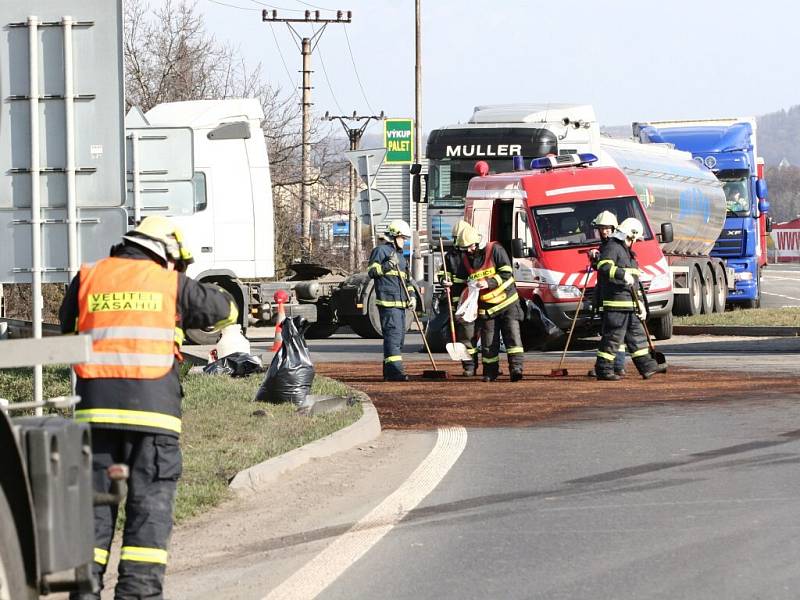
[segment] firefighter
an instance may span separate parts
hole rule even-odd
[[[611,211],[602,211],[592,222],[593,227],[596,229],[600,238],[600,250],[594,249],[589,252],[592,268],[596,271],[600,253],[612,236],[618,225],[616,216]],[[614,359],[614,373],[623,378],[626,376],[625,365],[625,346],[623,342],[619,347]],[[602,312],[602,296],[601,287],[598,279],[598,284],[595,288],[593,306],[595,311]],[[597,377],[593,368],[588,374],[589,377]]]
[[[379,310],[383,339],[384,360],[383,365],[383,377],[385,381],[409,381],[402,363],[402,352],[406,327],[405,318],[406,309],[410,307],[407,297],[413,297],[414,289],[408,281],[407,263],[403,253],[404,244],[411,236],[410,226],[403,220],[392,220],[383,236],[387,243],[376,246],[370,255],[367,273],[374,281],[376,304]]]
[[[126,463],[130,471],[125,509],[126,517],[115,593],[117,598],[161,598],[167,559],[167,546],[173,523],[173,505],[183,462],[180,449],[182,387],[179,380],[180,349],[184,328],[219,329],[238,320],[238,309],[231,295],[214,286],[197,283],[183,273],[193,257],[183,245],[182,233],[168,218],[150,215],[122,238],[122,243],[112,247],[109,257],[90,265],[84,264],[71,282],[59,312],[62,333],[90,333],[93,342],[90,361],[76,366],[77,393],[82,399],[75,412],[75,421],[90,423],[92,443],[94,488],[99,492],[110,492],[110,482],[106,470],[113,463]],[[95,541],[93,570],[102,589],[119,506],[99,506],[94,508]],[[70,598],[100,598],[100,592],[73,594]]]
[[[634,302],[632,291],[638,284],[639,270],[632,247],[635,241],[643,239],[643,227],[641,222],[634,218],[629,218],[620,223],[612,237],[602,248],[598,262],[598,284],[601,288],[603,313],[602,336],[597,353],[595,371],[598,379],[614,381],[622,378],[614,372],[614,360],[621,343],[625,344],[640,375],[645,379],[666,371],[666,365],[659,365],[651,356],[641,319],[645,318],[645,308],[643,303]]]
[[[467,222],[459,219],[452,228],[452,240],[453,246],[445,255],[446,274],[449,280],[445,278],[445,270],[443,269],[437,273],[438,279],[443,286],[450,287],[450,296],[453,313],[456,309],[462,293],[466,287],[466,281],[455,274],[461,269],[462,251],[455,246],[459,234]],[[473,358],[469,361],[462,361],[463,376],[472,377],[476,374],[478,362],[477,336],[474,322],[467,323],[460,320],[455,321],[456,340],[465,346],[468,354]],[[448,311],[447,303],[447,295],[443,293],[439,310]]]
[[[463,251],[462,262],[457,274],[468,281],[468,285],[474,285],[480,290],[477,325],[482,344],[483,382],[496,381],[499,373],[499,351],[501,330],[506,345],[511,381],[520,381],[523,377],[524,349],[521,342],[520,323],[524,316],[514,282],[512,265],[507,253],[499,243],[489,242],[482,248],[478,248],[482,237],[471,225],[464,225],[455,245]]]

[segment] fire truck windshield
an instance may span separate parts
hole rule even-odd
[[[599,234],[592,224],[595,218],[603,211],[609,211],[617,217],[618,222],[633,216],[645,225],[644,239],[652,239],[652,233],[642,213],[638,200],[633,196],[550,205],[532,208],[536,228],[539,234],[543,250],[558,249],[596,244],[600,242]]]

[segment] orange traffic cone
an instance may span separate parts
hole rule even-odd
[[[278,300],[278,313],[276,327],[275,326],[274,342],[271,349],[272,352],[276,352],[281,349],[282,343],[282,323],[286,318],[284,306],[284,302]]]

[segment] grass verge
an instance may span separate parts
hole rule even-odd
[[[675,325],[757,326],[785,326],[800,327],[800,307],[786,307],[788,308],[735,309],[721,313],[705,314],[690,316],[676,317],[674,321]]]
[[[182,448],[183,454],[183,474],[178,489],[175,517],[178,522],[200,513],[218,504],[229,496],[228,482],[238,471],[328,435],[356,421],[362,414],[360,403],[339,412],[310,417],[296,415],[293,406],[256,403],[252,401],[264,375],[254,375],[244,378],[187,374],[182,381],[184,387]],[[30,399],[32,392],[32,369],[0,369],[0,397],[12,402]],[[44,367],[44,397],[53,397],[69,393],[69,372],[68,367]],[[353,391],[343,384],[327,377],[317,376],[311,389],[314,394],[349,396]]]

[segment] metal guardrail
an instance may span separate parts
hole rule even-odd
[[[33,336],[33,326],[32,322],[18,319],[0,318],[0,333],[5,330],[8,337],[19,338],[29,338]],[[42,336],[54,336],[61,335],[60,327],[58,324],[42,323]],[[4,336],[0,335],[1,340]]]

